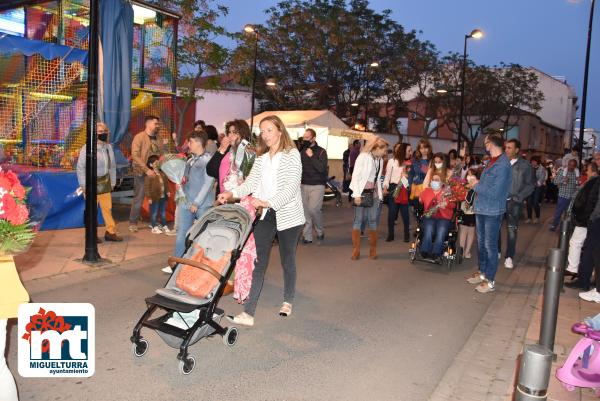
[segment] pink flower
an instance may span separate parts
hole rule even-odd
[[[22,204],[17,204],[15,208],[13,213],[7,215],[7,220],[11,223],[15,225],[17,225],[24,224],[27,220],[29,216],[28,210],[26,206]]]

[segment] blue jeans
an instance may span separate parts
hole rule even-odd
[[[198,219],[205,213],[209,210],[209,207],[199,209],[194,213],[191,212],[188,205],[181,204],[183,205],[178,205],[177,218],[177,232],[176,241],[175,256],[182,257],[185,251],[185,239],[188,231],[191,227],[196,219]]]
[[[556,229],[559,225],[562,214],[567,210],[572,199],[568,198],[559,197],[557,203],[554,216],[551,224],[551,228]]]
[[[395,230],[394,227],[399,213],[401,214],[403,222],[404,228],[404,235],[407,239],[409,236],[409,205],[407,204],[405,205],[397,204],[394,199],[392,195],[396,187],[396,184],[391,184],[389,187],[389,194],[386,199],[388,207],[388,237],[393,238]]]
[[[364,230],[367,224],[370,230],[376,230],[379,216],[381,212],[380,207],[381,202],[377,199],[375,199],[372,207],[354,207],[355,211],[353,226],[353,230]]]
[[[160,214],[161,224],[163,226],[167,225],[166,216],[166,206],[167,198],[165,197],[158,201],[150,203],[150,211],[151,223],[152,227],[157,227],[157,218]]]
[[[494,281],[498,266],[498,242],[503,215],[486,215],[476,214],[476,226],[479,257],[479,271],[490,281]]]
[[[423,234],[420,249],[422,253],[430,253],[436,256],[442,255],[443,245],[449,230],[450,220],[426,217],[422,219],[421,226]],[[435,232],[435,238],[433,237]]]

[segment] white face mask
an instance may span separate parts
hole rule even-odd
[[[443,167],[443,163],[434,163],[435,168],[437,169],[441,169]]]
[[[439,181],[432,181],[430,184],[431,188],[435,191],[439,190],[441,187],[441,182]]]

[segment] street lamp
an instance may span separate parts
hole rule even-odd
[[[266,86],[270,87],[268,88],[273,88],[277,86],[277,82],[276,79],[271,77],[266,80]]]
[[[369,124],[368,117],[370,99],[369,98],[369,94],[370,76],[371,70],[379,67],[379,63],[376,61],[374,61],[369,64],[369,68],[367,73],[366,92],[366,96],[365,117],[365,131],[368,131]]]
[[[255,36],[254,62],[253,73],[252,89],[251,96],[251,122],[250,127],[251,133],[253,130],[254,105],[255,99],[255,92],[257,72],[258,43],[259,41],[259,31],[257,27],[251,24],[244,25],[244,31],[249,34],[254,34]]]
[[[594,10],[595,4],[595,0],[591,0],[588,31],[587,40],[586,56],[584,74],[583,92],[582,99],[582,103],[581,120],[579,130],[579,166],[581,166],[583,154],[583,146],[585,123],[586,113],[587,93],[588,75],[589,71],[590,51],[592,34],[593,20]]]
[[[464,114],[464,103],[465,83],[467,51],[467,42],[469,38],[479,39],[483,37],[483,32],[478,29],[474,29],[470,34],[466,34],[464,38],[464,45],[463,58],[461,80],[460,110],[459,121],[458,133],[457,144],[457,151],[460,156],[461,150],[461,144],[463,124]]]

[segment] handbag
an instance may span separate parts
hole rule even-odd
[[[361,194],[361,203],[355,206],[362,207],[366,207],[364,208],[372,207],[374,203],[374,190],[372,189],[365,189]]]
[[[108,170],[107,174],[103,175],[104,176],[97,177],[97,194],[102,194],[109,193],[112,191],[112,187],[110,179],[110,169],[111,165],[110,161],[110,157],[108,154],[108,150],[106,150],[107,156],[107,170]]]

